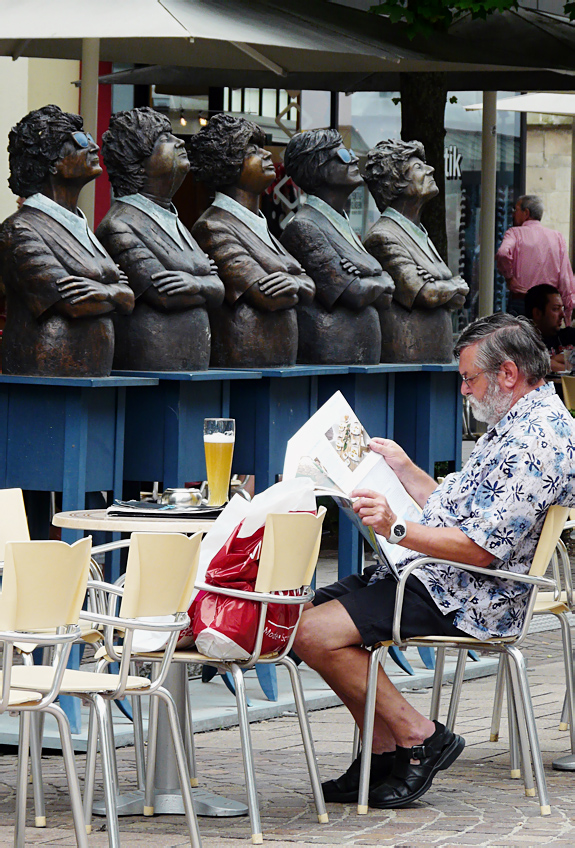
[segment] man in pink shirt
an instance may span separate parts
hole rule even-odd
[[[506,232],[496,256],[497,268],[504,277],[510,290],[511,296],[508,306],[508,311],[524,315],[524,295],[530,288],[545,283],[553,286],[560,292],[565,311],[565,321],[568,326],[571,321],[571,315],[575,302],[575,283],[565,241],[561,234],[545,227],[541,223],[544,209],[541,198],[534,195],[526,195],[518,198],[514,212],[514,226]]]

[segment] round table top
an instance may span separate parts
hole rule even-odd
[[[96,509],[94,510],[80,510],[58,513],[53,516],[52,522],[55,526],[70,529],[81,529],[98,531],[131,533],[135,531],[184,533],[207,532],[213,524],[215,519],[186,518],[134,517],[128,516],[116,517],[108,516],[106,509]]]

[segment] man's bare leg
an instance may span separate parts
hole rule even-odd
[[[294,646],[296,653],[329,684],[350,711],[362,732],[369,662],[369,652],[361,647],[362,639],[345,608],[336,599],[306,610],[303,614]],[[381,668],[379,671],[373,743],[373,753],[379,753],[394,750],[396,746],[410,747],[421,743],[435,732],[435,725],[414,709],[398,691]]]

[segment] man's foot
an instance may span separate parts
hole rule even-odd
[[[383,809],[404,807],[421,797],[430,787],[437,772],[448,768],[457,758],[465,747],[465,740],[435,721],[436,730],[433,735],[422,743],[411,748],[397,747],[393,771],[390,779],[386,782],[370,791],[369,798],[369,806]],[[419,760],[419,764],[413,764],[411,760]]]
[[[361,753],[351,764],[347,771],[337,779],[330,780],[322,784],[323,794],[326,802],[350,803],[358,800],[361,760]],[[379,754],[371,754],[370,789],[375,788],[391,777],[395,756],[394,752]]]

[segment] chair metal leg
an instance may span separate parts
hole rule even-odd
[[[362,738],[362,752],[357,814],[368,814],[368,803],[371,757],[372,751],[378,676],[381,654],[387,650],[387,645],[371,650],[369,666],[364,714],[364,722]]]
[[[516,693],[515,697],[521,699],[531,751],[531,756],[533,768],[539,799],[541,815],[550,815],[551,811],[549,801],[541,753],[532,704],[525,663],[523,656],[520,650],[510,645],[506,650],[510,661],[509,665],[512,682]]]
[[[558,617],[561,626],[566,685],[566,701],[568,718],[570,729],[571,752],[575,755],[575,716],[574,712],[575,702],[575,685],[573,663],[573,657],[572,642],[570,626],[565,614],[561,613]]]
[[[131,700],[133,720],[134,742],[134,748],[137,786],[139,790],[144,790],[145,784],[145,750],[143,729],[142,708],[140,697],[132,697]]]
[[[194,788],[198,786],[197,769],[195,750],[193,723],[192,701],[186,677],[185,723],[184,743],[190,776],[190,786]]]
[[[435,667],[430,710],[430,721],[438,720],[439,716],[440,705],[445,661],[445,653],[446,649],[443,647],[436,648]]]
[[[562,710],[560,720],[559,726],[559,730],[563,732],[569,730],[569,710],[567,696],[567,692],[564,698]]]
[[[521,774],[517,730],[517,723],[515,714],[514,693],[512,682],[510,676],[509,663],[507,657],[505,657],[505,665],[507,704],[509,741],[510,753],[510,775],[512,779],[521,779]]]
[[[116,751],[114,739],[112,705],[112,701],[108,699],[105,699],[105,703],[107,711],[110,731],[112,740],[111,751],[112,773],[116,794],[119,792],[119,777],[117,763]]]
[[[25,828],[27,797],[28,773],[31,716],[30,712],[25,711],[20,714],[18,757],[16,781],[16,807],[14,837],[14,848],[25,848]]]
[[[533,778],[532,767],[529,744],[526,729],[526,721],[523,706],[521,699],[516,697],[511,685],[508,685],[508,689],[511,693],[510,702],[510,712],[515,729],[514,744],[519,748],[521,771],[523,778],[526,796],[530,797],[534,797],[536,793]]]
[[[180,781],[183,802],[192,848],[201,848],[201,839],[193,804],[190,781],[180,724],[173,698],[168,691],[160,687],[154,695],[154,699],[162,699],[166,707],[176,758]]]
[[[359,754],[360,748],[360,734],[358,725],[354,723],[354,730],[352,746],[352,761],[356,759]]]
[[[449,707],[445,725],[449,730],[453,730],[458,709],[464,676],[467,657],[467,650],[459,650],[458,654]]]
[[[84,782],[84,794],[83,798],[84,812],[84,817],[87,833],[91,833],[92,825],[92,812],[94,792],[96,763],[98,741],[97,722],[94,707],[90,700],[89,723],[88,728],[87,747]]]
[[[88,848],[88,842],[86,834],[87,829],[85,824],[82,806],[82,799],[78,781],[71,737],[70,725],[67,717],[63,711],[58,705],[52,704],[45,710],[54,716],[58,723],[63,757],[67,779],[77,844],[78,848]]]
[[[230,663],[235,685],[239,724],[247,792],[248,806],[252,831],[252,843],[261,844],[263,840],[260,817],[254,766],[253,753],[245,693],[245,683],[242,669],[234,663]]]
[[[91,698],[97,718],[100,742],[101,759],[108,832],[108,840],[110,848],[120,848],[120,840],[116,799],[116,786],[114,776],[114,755],[112,730],[108,724],[109,716],[106,701],[99,695],[95,694]]]
[[[505,655],[500,655],[496,680],[490,737],[490,741],[494,742],[498,741],[500,728],[505,681],[505,668],[506,660]]]
[[[154,788],[157,750],[158,728],[159,700],[154,696],[150,696],[148,730],[147,758],[145,788],[145,795],[143,812],[144,816],[154,816]]]
[[[37,828],[46,827],[46,822],[45,801],[42,776],[41,753],[42,750],[40,720],[41,715],[38,711],[31,714],[31,725],[30,746],[35,815],[35,825]]]
[[[287,656],[280,661],[288,670],[290,677],[303,743],[319,823],[328,823],[328,817],[320,779],[305,699],[298,668],[294,662]]]

